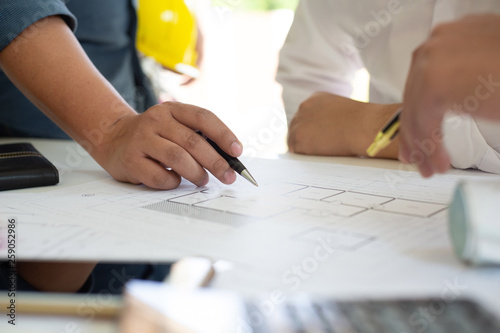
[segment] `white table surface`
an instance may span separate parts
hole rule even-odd
[[[60,183],[57,187],[65,187],[80,184],[99,179],[109,178],[108,174],[79,147],[74,141],[35,139],[30,140],[8,139],[0,139],[0,144],[14,142],[30,142],[58,168],[60,173]],[[18,319],[24,322],[25,332],[33,332],[64,331],[64,327],[70,323],[75,323],[81,328],[81,332],[91,331],[106,332],[113,332],[117,330],[115,323],[108,321],[94,321],[90,322],[77,318],[71,320],[67,317],[42,317],[26,315]],[[396,161],[388,160],[357,158],[331,157],[318,157],[287,154],[277,157],[283,159],[289,159],[307,161],[353,165],[389,169],[416,170],[413,168],[409,168]],[[476,295],[488,307],[500,315],[500,303],[497,297],[493,297],[487,290]],[[48,189],[47,188],[32,188],[12,191],[18,193],[42,193]],[[5,320],[0,323],[0,328],[4,331],[5,324]],[[15,329],[11,332],[21,332]]]

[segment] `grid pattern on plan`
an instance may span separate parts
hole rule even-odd
[[[426,218],[446,209],[446,205],[428,202],[396,198],[353,191],[347,191],[339,189],[288,183],[274,184],[275,188],[272,192],[278,200],[273,200],[273,195],[261,196],[249,194],[236,196],[234,192],[214,191],[210,189],[195,191],[155,203],[142,206],[142,208],[173,214],[187,216],[238,227],[255,220],[259,220],[278,217],[282,214],[295,210],[303,214],[315,216],[326,216],[331,215],[345,217],[351,217],[372,210],[395,214]]]

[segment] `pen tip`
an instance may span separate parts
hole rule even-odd
[[[241,173],[242,176],[254,185],[258,187],[258,185],[254,178],[252,176],[248,171],[249,170],[244,169]]]

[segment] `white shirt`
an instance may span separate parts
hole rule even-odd
[[[324,91],[347,97],[351,95],[353,88],[351,82],[358,69],[366,68],[370,74],[370,102],[386,104],[401,102],[407,74],[409,70],[413,50],[426,40],[433,28],[440,23],[457,19],[469,14],[480,13],[500,13],[500,1],[495,0],[301,0],[286,42],[281,51],[277,80],[283,85],[283,98],[288,121],[292,119],[301,102],[317,91]],[[489,172],[500,173],[500,124],[479,120],[475,120],[466,115],[447,114],[443,123],[444,141],[453,165],[458,168],[476,168]]]

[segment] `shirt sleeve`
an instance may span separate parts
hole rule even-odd
[[[458,114],[449,112],[445,117],[443,122],[444,142],[446,148],[450,156],[451,163],[454,167],[462,169],[478,169],[487,172],[500,174],[500,135],[500,124],[494,123],[479,119],[474,119],[467,114]]]
[[[59,14],[72,30],[76,30],[76,18],[67,8],[65,4],[62,0],[40,0],[36,1],[14,0],[0,0],[0,52],[16,38],[20,34],[31,25],[43,18]],[[37,33],[33,30],[33,34]]]
[[[328,0],[302,0],[298,5],[293,22],[284,45],[280,52],[277,80],[283,87],[283,100],[288,121],[289,123],[301,103],[314,93],[319,91],[328,92],[347,97],[352,93],[352,82],[357,70],[364,67],[351,35],[347,34],[338,23],[337,20],[342,13]]]

